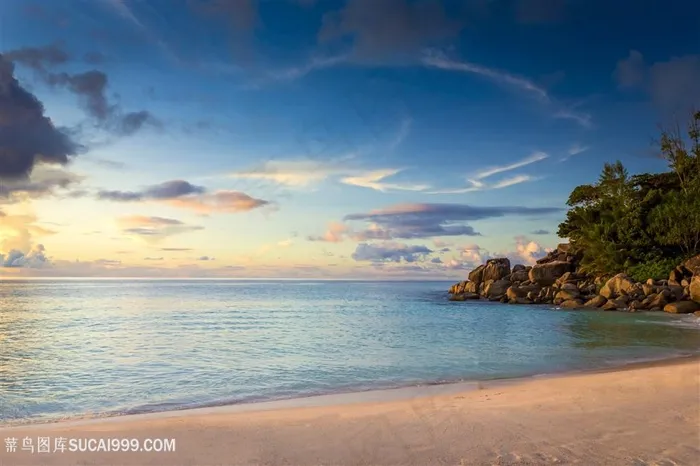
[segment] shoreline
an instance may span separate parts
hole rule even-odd
[[[140,449],[129,451],[72,449],[41,454],[0,449],[0,464],[45,465],[111,464],[132,465],[254,464],[277,465],[352,465],[445,464],[456,465],[577,464],[692,465],[700,455],[700,399],[700,356],[632,363],[622,367],[597,369],[565,374],[495,381],[465,390],[463,385],[437,385],[410,396],[375,399],[365,398],[355,403],[331,401],[303,406],[278,404],[265,409],[236,406],[115,417],[106,419],[0,428],[0,437],[21,439],[62,438],[71,442],[92,440],[115,441],[172,441],[173,450],[156,452]]]
[[[469,379],[428,382],[418,384],[360,390],[342,391],[248,402],[225,402],[170,409],[139,412],[114,412],[102,413],[94,416],[78,415],[70,417],[48,420],[20,420],[9,422],[0,422],[0,432],[15,429],[23,429],[83,426],[105,422],[135,421],[154,419],[164,419],[187,416],[207,415],[221,413],[235,413],[258,412],[290,409],[353,405],[366,403],[403,401],[409,399],[422,398],[516,385],[534,380],[543,380],[558,379],[581,375],[614,373],[646,368],[670,366],[681,363],[694,361],[700,364],[700,349],[695,353],[652,358],[616,363],[603,367],[565,370],[512,377],[499,377],[488,379]]]

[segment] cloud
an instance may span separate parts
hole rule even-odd
[[[213,256],[211,259],[209,256],[201,256],[196,259],[199,261],[209,261],[214,260]]]
[[[43,163],[48,164],[66,165],[71,157],[83,149],[76,143],[65,129],[56,128],[50,118],[44,116],[44,107],[36,97],[22,87],[14,76],[14,65],[0,53],[0,179],[15,179],[25,177],[31,173],[35,165]]]
[[[587,146],[583,146],[578,143],[576,143],[569,148],[566,155],[559,160],[564,161],[565,161],[569,159],[571,157],[587,151],[590,148]]]
[[[134,192],[132,191],[99,191],[97,195],[99,200],[107,200],[127,202],[131,201],[154,200],[163,200],[172,199],[193,194],[202,194],[207,190],[203,187],[194,185],[184,180],[172,180],[148,187],[141,191]]]
[[[541,245],[535,241],[530,240],[524,236],[516,236],[515,239],[516,250],[506,254],[513,261],[522,263],[528,265],[534,265],[537,260],[545,256],[550,251]]]
[[[30,252],[34,247],[34,238],[52,235],[57,232],[38,225],[36,216],[30,215],[12,215],[5,213],[1,216],[0,229],[0,251],[7,251],[17,250],[23,252]]]
[[[284,161],[277,160],[267,161],[260,166],[250,170],[232,173],[228,176],[235,178],[267,181],[293,188],[302,188],[311,186],[325,180],[330,176],[347,174],[349,169],[337,161],[320,161],[299,159]]]
[[[157,242],[167,237],[179,234],[203,230],[204,228],[200,226],[188,225],[181,221],[176,219],[153,216],[145,216],[136,215],[132,216],[127,216],[117,219],[117,223],[125,234],[138,237],[150,242]]]
[[[160,248],[161,251],[174,252],[185,252],[192,251],[192,249],[190,248],[184,248],[166,247],[164,248]]]
[[[414,2],[407,0],[384,0],[380,2],[373,0],[349,0],[341,10],[328,13],[323,17],[323,23],[318,38],[321,43],[330,43],[350,39],[352,43],[352,52],[355,59],[377,59],[392,55],[412,52],[423,46],[436,44],[457,36],[463,27],[463,22],[446,12],[441,2],[429,1]]]
[[[462,194],[472,192],[494,189],[500,189],[522,183],[532,181],[538,179],[529,175],[517,175],[509,178],[505,178],[493,183],[489,183],[482,181],[496,174],[513,170],[549,158],[548,154],[541,152],[536,152],[522,160],[507,165],[490,167],[478,172],[467,180],[469,186],[462,188],[448,189],[426,192],[426,194]]]
[[[254,198],[242,192],[226,190],[221,190],[209,193],[205,187],[194,185],[184,180],[173,180],[147,187],[140,191],[118,191],[102,190],[97,193],[97,199],[118,202],[135,202],[148,201],[165,203],[171,206],[194,211],[199,213],[206,214],[217,212],[226,213],[244,212],[272,204],[268,201]]]
[[[631,50],[627,58],[618,61],[614,74],[616,80],[621,88],[632,88],[642,86],[646,78],[646,65],[643,56],[639,51]]]
[[[350,229],[348,226],[338,222],[331,222],[325,234],[321,236],[309,236],[306,238],[310,241],[316,241],[336,243],[343,241],[344,235],[350,231]]]
[[[536,235],[549,235],[550,233],[550,231],[542,229],[538,229],[531,232],[531,234]]]
[[[389,146],[389,150],[393,152],[397,149],[410,134],[413,121],[410,117],[406,117],[401,120],[397,133],[394,138],[390,141]]]
[[[226,190],[221,190],[211,193],[195,196],[187,196],[171,199],[165,202],[174,207],[191,210],[201,214],[220,213],[236,213],[249,211],[266,206],[272,206],[272,202],[252,197],[245,193],[236,191]]]
[[[627,58],[619,61],[613,74],[619,85],[623,89],[640,90],[646,92],[661,110],[667,112],[689,111],[700,104],[700,55],[688,55],[671,58],[667,61],[660,61],[650,65],[646,63],[642,54],[638,51],[632,50]]]
[[[57,195],[62,193],[71,197],[76,197],[75,192],[71,193],[68,190],[83,180],[83,177],[67,171],[53,168],[39,167],[33,171],[31,175],[27,178],[11,179],[0,182],[0,204],[20,202],[27,199],[33,199]]]
[[[439,264],[443,263],[442,259],[438,257],[435,257],[430,260],[431,263]]]
[[[497,83],[518,91],[526,95],[530,95],[550,109],[554,118],[571,119],[586,127],[590,126],[591,120],[590,115],[577,111],[573,108],[564,106],[551,97],[546,89],[529,79],[511,74],[507,72],[468,62],[458,61],[450,59],[442,52],[435,50],[429,50],[423,55],[422,62],[424,66],[450,71],[455,71],[478,75]]]
[[[49,260],[45,254],[45,248],[42,244],[38,244],[26,254],[19,250],[15,249],[9,251],[6,255],[0,254],[0,267],[11,268],[19,267],[34,268],[41,268],[49,265]]]
[[[425,246],[408,245],[397,243],[369,244],[362,243],[357,245],[355,252],[350,256],[356,261],[385,262],[403,262],[412,263],[424,258],[433,251]]]
[[[144,260],[147,261],[161,261],[165,259],[162,257],[145,257]]]
[[[401,169],[385,169],[383,170],[376,170],[367,172],[354,176],[342,178],[340,181],[345,184],[372,189],[383,192],[391,190],[410,191],[422,191],[429,188],[429,185],[415,184],[382,183],[383,180],[396,174],[404,170]]]
[[[562,212],[562,208],[544,207],[496,206],[492,207],[480,207],[463,204],[402,204],[387,208],[364,213],[351,214],[344,217],[345,222],[357,221],[369,224],[366,229],[357,230],[346,224],[333,224],[333,229],[328,231],[322,236],[310,236],[308,240],[315,241],[339,242],[346,238],[361,241],[376,239],[410,239],[453,236],[479,236],[480,234],[464,222],[509,216],[539,216]]]
[[[108,84],[108,76],[102,71],[94,70],[73,74],[65,72],[52,72],[48,69],[66,63],[71,57],[57,45],[35,48],[25,48],[8,51],[5,55],[5,60],[16,62],[28,67],[35,71],[40,79],[50,86],[63,88],[76,95],[89,116],[95,119],[100,127],[121,136],[132,135],[146,125],[161,127],[160,121],[149,112],[144,110],[133,112],[123,112],[119,105],[109,102],[106,95]]]
[[[235,178],[266,181],[291,188],[299,189],[304,188],[310,188],[332,177],[340,177],[339,181],[344,184],[373,189],[379,191],[397,190],[420,191],[429,187],[419,184],[407,184],[385,183],[381,181],[405,170],[388,168],[389,169],[364,170],[348,166],[342,160],[326,161],[302,160],[274,161],[268,161],[254,169],[232,173],[228,176]]]
[[[507,165],[490,167],[479,172],[473,177],[478,180],[490,177],[496,174],[516,169],[540,161],[547,159],[549,155],[543,152],[536,152],[531,155],[519,161]]]

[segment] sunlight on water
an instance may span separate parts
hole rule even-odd
[[[447,301],[448,283],[377,282],[81,280],[45,281],[10,281],[0,283],[0,421],[54,419],[67,416],[146,411],[250,401],[444,381],[509,377],[604,366],[614,363],[692,353],[700,348],[698,319],[692,316],[564,311],[555,311],[542,307],[504,305],[493,303],[453,303]]]

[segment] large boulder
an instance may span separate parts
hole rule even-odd
[[[529,272],[529,278],[532,282],[542,286],[549,286],[554,284],[556,280],[566,273],[572,271],[573,267],[571,263],[563,261],[556,261],[542,264],[536,264]]]
[[[680,265],[671,271],[669,277],[669,281],[675,284],[680,284],[684,279],[692,277],[693,272],[691,271],[683,265]]]
[[[608,299],[613,299],[623,294],[629,294],[636,289],[635,282],[629,277],[626,274],[620,273],[609,279],[601,289],[599,294]]]
[[[577,299],[570,299],[564,301],[559,305],[561,308],[565,308],[574,309],[583,307],[583,302]]]
[[[491,259],[487,261],[483,271],[483,281],[492,280],[496,281],[502,279],[511,274],[510,266],[510,262],[508,258],[498,258],[494,259]]]
[[[485,266],[486,265],[481,265],[469,272],[468,277],[469,281],[477,283],[477,287],[482,281],[484,281],[483,277],[483,273]]]
[[[514,270],[510,276],[510,281],[513,282],[521,282],[521,283],[529,280],[529,275],[527,270],[523,268],[516,271],[514,268]]]
[[[680,301],[673,303],[668,304],[662,309],[666,312],[671,313],[682,314],[693,313],[696,311],[700,310],[700,304],[693,301]]]
[[[700,275],[700,254],[689,259],[683,264],[685,267],[687,269],[695,275]]]
[[[483,293],[486,298],[491,299],[499,299],[505,296],[508,289],[511,285],[508,280],[498,280],[489,283],[485,288]]]
[[[692,279],[689,286],[689,295],[691,300],[697,303],[700,303],[700,274],[696,274]]]
[[[606,304],[607,300],[604,296],[597,295],[585,303],[585,307],[598,308]]]

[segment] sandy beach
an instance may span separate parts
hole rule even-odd
[[[0,465],[97,465],[108,464],[135,465],[197,465],[250,464],[279,465],[438,465],[578,464],[587,465],[700,465],[700,358],[685,359],[637,365],[620,369],[472,385],[428,387],[407,392],[387,390],[382,396],[359,394],[325,398],[213,408],[15,427],[0,428],[0,439],[17,438],[17,451],[9,453],[4,444],[0,456]],[[175,439],[175,452],[56,452],[56,438],[64,438],[67,451],[71,441],[79,448],[78,439],[104,440],[113,439],[139,439],[139,449],[150,439]],[[39,437],[48,438],[50,453],[38,453]],[[31,438],[35,453],[21,450],[25,436]]]

